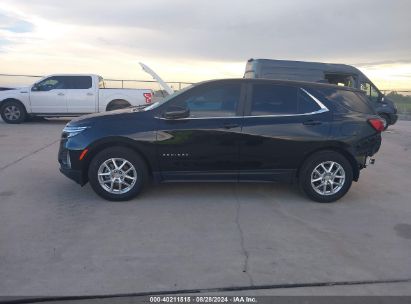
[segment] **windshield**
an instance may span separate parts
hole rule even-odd
[[[185,92],[193,87],[195,85],[190,85],[168,96],[161,100],[156,102],[149,106],[144,108],[144,111],[149,111],[154,109],[162,105],[167,102],[171,99]]]

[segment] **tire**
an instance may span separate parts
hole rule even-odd
[[[24,106],[19,102],[17,101],[6,101],[1,105],[0,109],[0,113],[2,118],[4,122],[11,124],[19,124],[25,121],[27,116],[26,110]]]
[[[390,119],[389,119],[388,115],[384,114],[379,114],[380,118],[384,121],[384,131],[387,130],[388,127],[390,123]]]
[[[351,186],[353,178],[353,171],[352,166],[348,160],[344,156],[337,152],[331,151],[322,151],[314,154],[305,161],[299,173],[299,184],[302,191],[312,200],[322,203],[329,203],[337,201],[347,193]],[[324,168],[331,171],[330,173],[326,172]],[[330,183],[331,181],[335,183],[332,186]],[[344,178],[339,178],[339,176],[344,176]],[[324,189],[324,182],[325,184],[325,192]]]
[[[98,195],[107,200],[114,201],[124,201],[132,199],[140,193],[148,177],[147,167],[144,161],[137,153],[130,149],[122,147],[115,147],[111,148],[108,148],[98,153],[92,160],[89,167],[88,174],[89,181],[93,189]],[[114,168],[114,161],[118,168]],[[120,168],[124,161],[125,162],[122,168]],[[125,176],[130,176],[134,178],[134,180],[131,178]]]

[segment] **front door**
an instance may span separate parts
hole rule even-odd
[[[51,76],[41,81],[33,86],[30,93],[30,98],[31,108],[33,113],[67,113],[67,103],[68,83],[66,77],[62,76]]]
[[[200,85],[176,97],[163,105],[158,113],[157,152],[161,174],[164,180],[237,180],[239,165],[239,142],[241,135],[242,113],[240,107],[242,96],[242,81],[227,81]],[[181,119],[166,119],[161,115],[171,107],[183,107],[189,107],[190,112],[189,117]]]

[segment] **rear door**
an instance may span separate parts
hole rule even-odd
[[[309,89],[304,89],[297,86],[280,84],[268,82],[251,82],[248,87],[246,107],[242,131],[242,136],[240,150],[240,180],[262,180],[271,181],[287,179],[291,179],[297,168],[306,155],[322,145],[329,135],[331,115],[327,108],[309,92]]]
[[[163,180],[207,180],[211,179],[222,180],[237,180],[239,165],[239,142],[241,135],[242,111],[242,92],[246,91],[241,81],[233,82],[220,82],[203,84],[193,88],[166,103],[160,110],[158,119],[157,149],[159,164]],[[176,106],[187,106],[190,111],[190,116],[182,119],[166,119],[161,116],[161,112]]]
[[[63,76],[51,76],[41,81],[33,86],[30,93],[30,101],[33,114],[34,113],[67,113],[67,96],[68,92],[69,84],[67,77]]]
[[[69,81],[69,87],[67,99],[67,107],[69,113],[92,113],[96,112],[97,99],[98,97],[94,88],[91,76],[66,76]]]

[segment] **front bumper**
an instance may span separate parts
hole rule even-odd
[[[67,140],[63,139],[60,144],[58,155],[58,161],[60,165],[60,172],[66,176],[82,186],[87,183],[87,179],[83,173],[84,173],[81,166],[79,166],[78,157],[78,151],[72,150],[67,149],[66,145],[66,141]]]
[[[82,186],[86,184],[86,181],[84,180],[82,172],[78,170],[69,169],[69,168],[60,167],[60,172],[69,178]]]

